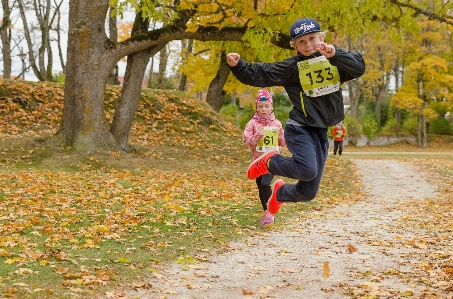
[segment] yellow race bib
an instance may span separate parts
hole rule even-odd
[[[279,132],[277,127],[264,127],[264,134],[263,138],[259,141],[255,149],[259,152],[266,152],[272,150],[278,150],[278,138]]]
[[[338,68],[330,64],[324,55],[319,57],[313,58],[298,63],[299,76],[302,87],[306,94],[311,97],[316,97],[332,93],[339,90],[340,86],[340,78]]]

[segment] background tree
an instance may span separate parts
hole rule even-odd
[[[402,86],[392,99],[392,103],[398,108],[407,110],[413,113],[417,118],[417,135],[418,145],[422,147],[426,147],[426,138],[427,122],[437,116],[436,111],[430,107],[433,103],[452,103],[451,91],[453,88],[453,77],[450,70],[448,61],[442,57],[446,53],[450,53],[451,49],[449,43],[441,43],[449,32],[446,26],[429,20],[420,21],[421,33],[417,35],[413,33],[408,41],[408,45],[418,44],[418,47],[411,47],[416,50],[407,55],[410,64],[405,68],[404,77],[404,82]]]
[[[217,73],[211,82],[210,82],[207,94],[206,101],[214,110],[218,112],[222,106],[225,96],[223,91],[223,87],[225,84],[229,76],[230,70],[226,61],[226,54],[224,50],[219,53],[219,65],[217,69]]]
[[[54,31],[56,35],[56,43],[58,51],[58,54],[61,66],[64,74],[66,66],[65,55],[63,54],[62,45],[62,33],[66,33],[67,34],[62,28],[61,24],[62,20],[62,15],[61,8],[63,4],[63,1],[61,1],[60,5],[57,5],[57,0],[54,0],[54,4],[56,8],[55,11],[56,16],[55,27]]]
[[[24,33],[28,48],[28,56],[31,67],[38,80],[43,81],[52,80],[53,60],[53,55],[50,43],[50,32],[63,0],[56,2],[55,0],[56,7],[53,7],[50,0],[42,1],[35,1],[17,0],[24,29]],[[37,20],[37,24],[32,23],[28,24],[28,12],[34,12]],[[39,37],[40,41],[36,42]],[[39,30],[34,30],[39,28]]]
[[[1,3],[2,4],[3,16],[0,26],[0,36],[2,44],[3,66],[3,77],[9,79],[11,76],[12,59],[11,58],[11,28],[12,26],[10,16],[11,11],[8,0],[2,0]]]
[[[183,40],[181,41],[182,45],[182,51],[181,55],[182,57],[183,63],[187,62],[188,58],[188,56],[192,53],[193,49],[193,41],[194,40],[191,39],[187,40]],[[187,81],[187,74],[183,72],[181,74],[180,83],[178,89],[178,90],[182,91],[186,91]]]
[[[111,7],[109,10],[108,26],[109,32],[109,38],[112,43],[116,44],[118,41],[118,34],[117,17],[112,11]],[[117,63],[110,73],[110,75],[106,84],[115,85],[119,84],[118,77],[118,66]]]
[[[451,104],[453,99],[450,92],[453,88],[453,77],[448,72],[448,61],[440,57],[433,55],[425,55],[420,61],[411,63],[406,69],[405,74],[405,83],[392,99],[393,104],[399,108],[413,112],[417,117],[417,137],[419,147],[426,147],[427,140],[426,125],[429,120],[434,119],[437,115],[436,111],[430,107],[430,104],[436,102],[446,102]]]
[[[167,68],[167,64],[169,55],[168,44],[166,44],[159,52],[159,64],[157,82],[157,88],[159,89],[163,89],[164,80],[165,74]]]
[[[394,68],[395,57],[398,57],[400,48],[401,50],[401,39],[396,36],[396,33],[391,34],[392,29],[388,30],[387,26],[384,23],[380,32],[375,32],[365,35],[365,54],[367,66],[367,70],[362,79],[367,83],[363,88],[367,91],[366,97],[373,102],[375,108],[374,110],[378,127],[380,128],[382,124],[381,111],[383,101],[387,99],[389,92],[391,75]],[[394,35],[393,40],[386,37],[390,35]]]

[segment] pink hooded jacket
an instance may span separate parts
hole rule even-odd
[[[254,160],[261,156],[264,152],[258,152],[256,149],[257,144],[262,137],[257,132],[259,127],[277,127],[279,132],[278,135],[278,145],[281,146],[285,145],[286,143],[284,139],[284,131],[281,123],[275,116],[273,112],[266,118],[260,117],[256,111],[255,113],[247,124],[244,130],[243,136],[243,140],[246,145],[251,149],[252,153],[252,160]]]

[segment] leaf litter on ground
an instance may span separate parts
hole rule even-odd
[[[228,244],[235,240],[247,240],[248,236],[260,235],[268,231],[259,226],[260,208],[254,183],[246,179],[244,173],[251,155],[242,143],[240,130],[223,120],[204,103],[181,94],[151,90],[144,90],[131,135],[131,142],[137,150],[129,155],[118,153],[94,153],[88,157],[79,155],[56,143],[52,135],[57,132],[61,120],[62,86],[50,84],[4,83],[10,93],[0,101],[1,127],[0,164],[1,168],[0,205],[0,294],[10,298],[75,297],[98,297],[109,290],[126,286],[139,289],[152,289],[151,285],[143,280],[148,276],[166,272],[166,262],[179,261],[189,268],[203,261],[203,255],[214,247],[219,252],[228,251]],[[346,159],[328,159],[324,178],[318,198],[310,203],[286,208],[279,221],[283,223],[288,219],[297,215],[302,223],[308,216],[322,219],[328,212],[328,207],[359,201],[363,194],[352,162]],[[451,197],[443,198],[441,203],[433,203],[429,211],[439,211],[435,219],[440,231],[444,230],[440,244],[450,245],[449,224],[445,217],[439,219],[443,207],[450,205]],[[442,264],[427,263],[423,268],[432,276],[436,273],[451,276],[448,252],[440,255]],[[111,87],[106,105],[106,119],[111,119],[119,90]],[[413,248],[427,246],[434,239],[426,237],[404,242]],[[437,162],[444,167],[432,171],[451,174],[451,165]],[[205,270],[200,268],[191,278],[204,278]],[[424,209],[420,207],[420,218],[429,219],[423,215]],[[295,269],[285,268],[281,272],[291,273]],[[449,185],[443,185],[444,190],[451,190],[451,179]],[[422,165],[433,166],[431,160]],[[272,230],[282,229],[278,223]],[[436,229],[426,223],[424,228]],[[265,291],[273,288],[264,286]]]

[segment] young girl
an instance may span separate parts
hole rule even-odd
[[[252,161],[259,157],[265,152],[273,150],[278,151],[279,146],[285,145],[284,132],[281,122],[275,117],[273,110],[273,102],[272,97],[267,90],[259,90],[256,99],[255,97],[256,110],[250,121],[246,125],[243,136],[244,143],[252,150]],[[274,216],[268,212],[267,203],[272,193],[271,184],[274,174],[265,174],[255,178],[259,193],[259,197],[263,208],[263,214],[261,222],[261,225],[268,225],[272,224],[274,220]]]

